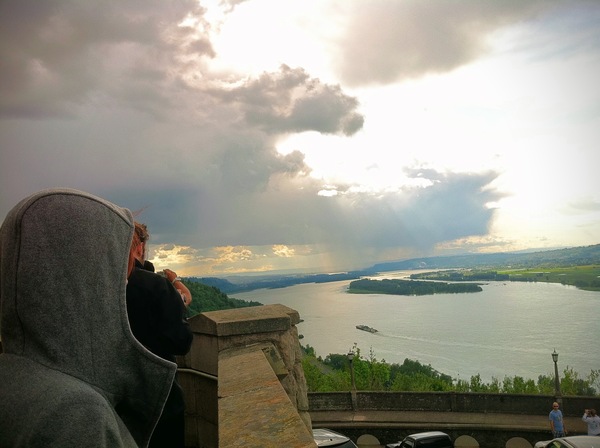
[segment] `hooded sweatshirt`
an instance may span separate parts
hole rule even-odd
[[[160,415],[174,378],[176,365],[151,353],[133,337],[128,323],[125,292],[129,253],[134,227],[131,212],[102,199],[77,190],[55,189],[42,191],[23,200],[10,211],[0,229],[0,324],[3,352],[0,356],[0,447],[145,447]]]

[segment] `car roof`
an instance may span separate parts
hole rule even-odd
[[[445,433],[440,431],[427,431],[429,432],[424,432],[412,434],[406,437],[409,437],[416,440],[421,439],[433,437],[438,437],[440,436],[449,438],[448,434]]]
[[[320,447],[334,446],[350,440],[349,438],[345,436],[334,431],[327,429],[321,428],[319,429],[313,429],[313,436],[316,443]]]
[[[600,437],[596,436],[587,436],[569,436],[557,439],[564,441],[569,445],[575,448],[600,448]]]
[[[553,442],[558,442],[564,446],[568,446],[574,448],[600,448],[600,437],[596,436],[591,436],[583,435],[581,436],[569,436],[563,437],[542,441],[537,442],[536,446],[550,447],[553,446]]]

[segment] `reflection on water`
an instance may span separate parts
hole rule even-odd
[[[568,366],[573,368],[583,376],[587,376],[591,369],[600,369],[600,351],[597,347],[600,336],[600,293],[579,290],[573,287],[541,283],[492,282],[483,286],[483,292],[412,297],[373,294],[359,295],[345,293],[349,281],[298,285],[281,289],[252,291],[247,293],[235,294],[236,298],[259,301],[264,304],[280,303],[297,310],[304,321],[299,326],[299,332],[305,336],[301,344],[314,347],[318,355],[325,357],[328,353],[346,353],[356,342],[364,357],[372,348],[377,359],[393,363],[402,363],[405,358],[417,360],[455,378],[467,379],[478,373],[488,382],[493,376],[499,379],[515,375],[536,379],[540,375],[554,375],[551,353],[555,348],[559,354],[559,371]],[[379,329],[379,333],[373,334],[355,329],[359,323]],[[387,277],[406,275],[399,273]]]

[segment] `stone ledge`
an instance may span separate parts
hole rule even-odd
[[[257,346],[256,350],[241,349],[222,352],[219,357],[219,384],[218,389],[219,401],[219,446],[229,447],[268,448],[272,447],[311,448],[316,447],[312,434],[303,422],[272,369],[261,348]]]
[[[192,331],[196,333],[218,336],[230,336],[272,332],[277,331],[285,331],[289,329],[291,325],[297,324],[300,320],[298,312],[283,305],[267,305],[261,306],[215,311],[202,313],[194,317],[189,320]]]

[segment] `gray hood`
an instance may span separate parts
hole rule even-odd
[[[1,228],[0,277],[1,335],[4,355],[0,356],[0,367],[20,357],[79,379],[95,388],[111,403],[139,445],[146,445],[168,395],[177,366],[154,355],[134,339],[128,323],[125,297],[128,256],[133,233],[133,219],[130,212],[100,198],[76,190],[54,189],[40,192],[20,202],[7,216]]]

